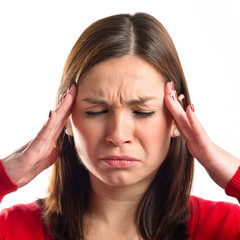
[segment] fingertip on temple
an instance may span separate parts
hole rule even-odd
[[[171,82],[167,82],[165,85],[165,90],[164,88],[165,92],[165,95],[167,95],[173,91],[174,91],[174,85],[172,81]]]

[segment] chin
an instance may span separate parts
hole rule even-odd
[[[99,181],[111,187],[126,187],[135,186],[139,185],[139,186],[143,185],[143,186],[147,184],[148,185],[150,184],[152,180],[155,175],[151,174],[146,176],[137,176],[133,174],[125,173],[127,172],[121,173],[115,173],[117,172],[109,174],[110,175],[105,174],[101,176],[94,176],[95,180],[97,177],[98,181]]]
[[[104,183],[110,186],[122,187],[127,186],[133,185],[137,183],[139,180],[138,178],[131,176],[126,176],[126,174],[112,174],[112,176],[106,176],[106,175],[101,177],[100,180]]]
[[[114,187],[125,187],[132,186],[138,183],[137,181],[128,180],[124,179],[103,179],[102,182],[109,186]]]

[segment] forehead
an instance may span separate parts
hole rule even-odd
[[[164,91],[164,80],[160,73],[154,68],[145,60],[140,57],[136,56],[123,56],[125,57],[111,59],[98,63],[85,73],[81,82],[79,85],[79,91],[82,97],[88,97],[89,94],[96,97],[111,98],[122,97],[128,99],[134,97],[162,96]]]

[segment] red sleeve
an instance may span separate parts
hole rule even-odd
[[[230,196],[235,197],[239,202],[240,204],[240,166],[237,171],[231,180],[228,184],[225,189],[226,194]]]
[[[52,240],[51,236],[50,236],[48,227],[46,227],[42,219],[42,208],[38,206],[36,202],[28,204],[19,204],[14,206],[7,209],[2,210],[0,214],[0,240],[30,240],[34,239],[41,240]]]
[[[190,236],[188,240],[210,240],[215,239],[219,240],[234,239],[240,239],[240,208],[238,204],[229,203],[225,202],[217,202],[205,200],[197,197],[192,196],[190,199],[189,209],[188,230]],[[226,194],[230,196],[235,197],[240,203],[240,166],[239,168],[231,180],[228,184],[225,189]]]
[[[1,160],[0,161],[0,202],[1,202],[4,196],[11,192],[13,192],[17,190],[18,188],[18,186],[13,183],[8,176],[5,170]]]
[[[188,232],[190,236],[188,240],[235,240],[240,239],[240,210],[239,205],[225,202],[217,202],[206,200],[196,197],[192,196],[189,214],[190,212],[188,223]]]

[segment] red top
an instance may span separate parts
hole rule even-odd
[[[189,208],[191,209],[188,222],[188,229],[190,236],[189,240],[235,240],[240,239],[240,207],[236,204],[221,202],[216,202],[204,200],[193,196],[190,200]],[[42,209],[37,206],[36,202],[29,204],[20,204],[4,210],[0,214],[0,240],[45,240],[54,240],[49,236],[48,228],[44,226],[41,217],[41,213]],[[0,202],[4,196],[10,192],[16,191],[18,187],[14,184],[11,181],[7,175],[0,160]],[[227,186],[225,190],[226,194],[237,198],[240,203],[240,167],[233,178]]]

